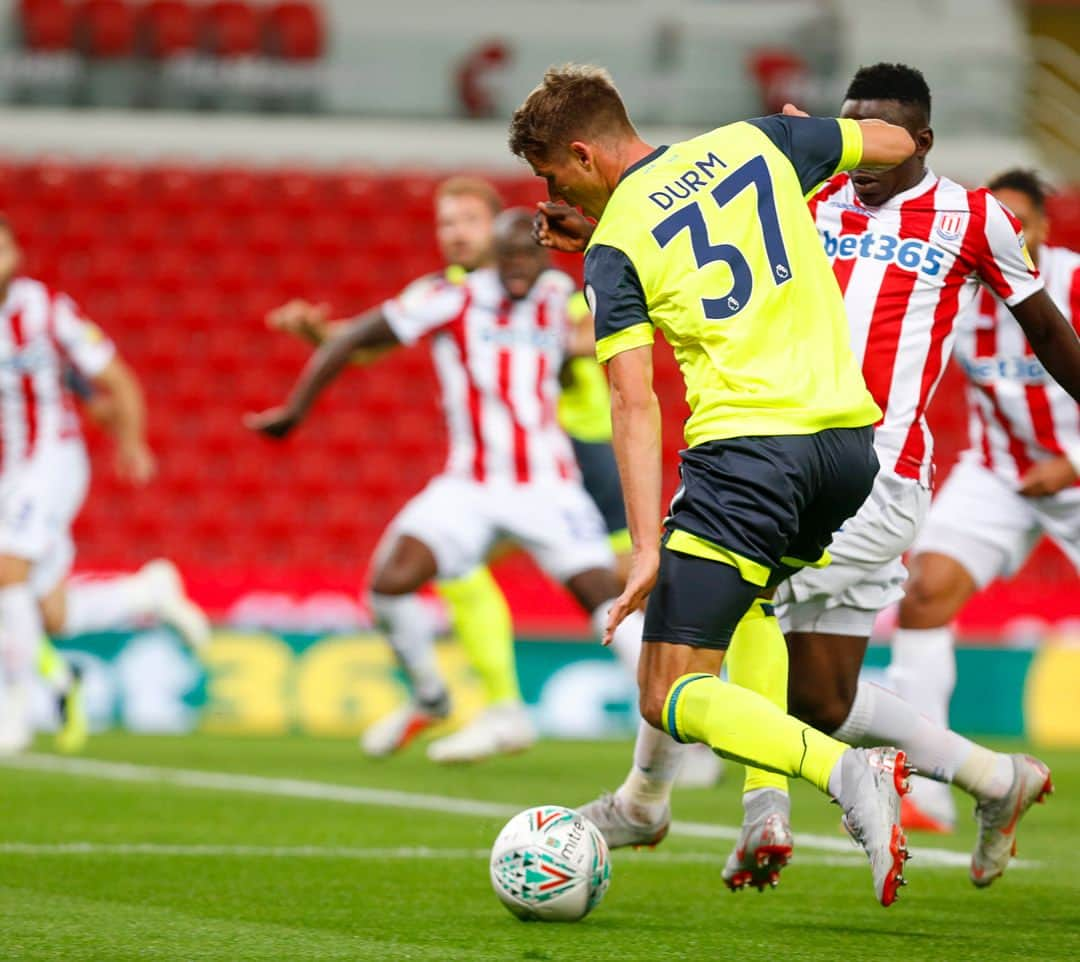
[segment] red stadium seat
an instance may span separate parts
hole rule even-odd
[[[302,234],[287,217],[279,211],[267,209],[255,213],[246,220],[241,231],[240,241],[252,252],[262,255],[278,256],[300,242]]]
[[[76,36],[79,48],[86,56],[98,59],[112,59],[128,57],[134,52],[135,28],[135,9],[125,0],[83,0],[76,7]]]
[[[263,202],[262,180],[260,176],[248,170],[236,168],[222,168],[209,173],[207,183],[210,194],[209,202],[232,215],[247,215],[260,208]]]
[[[291,218],[306,219],[319,209],[330,205],[330,197],[324,178],[312,174],[305,170],[285,168],[272,172],[267,178],[266,186],[268,203]]]
[[[136,203],[138,186],[141,178],[138,170],[126,164],[104,164],[89,168],[79,180],[79,190],[101,210],[111,215],[127,213]]]
[[[316,4],[302,0],[285,0],[270,5],[263,18],[265,45],[267,52],[284,60],[297,61],[312,61],[321,58],[324,50],[324,29],[320,10]]]
[[[73,11],[65,0],[21,0],[19,11],[19,19],[24,47],[38,53],[49,53],[68,50],[74,48],[75,32],[75,17]]]
[[[207,203],[206,177],[201,169],[183,165],[171,165],[148,168],[143,179],[141,192],[146,201],[175,216],[184,216]]]
[[[33,165],[27,169],[23,185],[25,192],[24,199],[33,203],[44,210],[53,211],[66,209],[73,203],[76,193],[79,170],[66,160],[52,159],[45,159]]]
[[[204,48],[213,56],[228,58],[256,55],[260,46],[260,17],[254,5],[240,0],[215,0],[205,6],[202,12],[200,28]]]
[[[162,60],[192,52],[197,45],[197,28],[198,20],[195,7],[186,0],[151,0],[140,8],[138,16],[138,30],[140,47],[151,59]]]

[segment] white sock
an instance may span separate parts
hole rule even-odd
[[[155,600],[144,578],[135,574],[99,580],[71,583],[66,590],[66,615],[63,633],[70,635],[123,628],[146,620],[156,615]]]
[[[987,750],[926,717],[892,691],[866,682],[860,682],[851,714],[833,736],[854,745],[862,742],[899,747],[906,752],[908,760],[920,773],[936,780],[952,783],[979,798],[997,798],[1008,792],[1012,779],[1012,763],[1008,756]]]
[[[8,686],[26,685],[35,675],[37,651],[43,634],[42,617],[35,597],[27,582],[0,587],[0,653]]]
[[[372,610],[381,629],[385,632],[401,666],[408,676],[416,699],[421,706],[435,714],[449,714],[449,694],[437,663],[435,647],[436,626],[433,615],[416,593],[396,596],[372,593],[370,597]]]
[[[651,825],[661,818],[669,804],[671,793],[689,745],[678,743],[668,735],[640,720],[635,744],[634,763],[622,785],[615,793],[626,816],[632,821]]]
[[[899,696],[936,724],[947,727],[950,702],[956,682],[956,670],[953,632],[947,627],[931,629],[899,629],[895,631],[892,642],[892,658],[887,674],[890,685]]]
[[[644,623],[644,617],[641,611],[634,611],[627,616],[615,631],[611,646],[619,660],[626,666],[636,681]],[[594,631],[598,637],[602,637],[607,623],[607,616],[611,600],[600,605],[591,615],[591,621]]]

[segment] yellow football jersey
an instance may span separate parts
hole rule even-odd
[[[598,224],[586,255],[586,296],[595,318],[598,360],[604,362],[623,351],[651,343],[657,327],[671,345],[684,377],[691,414],[684,429],[687,445],[740,436],[807,434],[835,427],[857,427],[875,423],[882,415],[869,393],[849,344],[849,331],[842,297],[805,203],[805,194],[837,171],[854,168],[861,161],[862,133],[856,121],[775,116],[724,126],[696,138],[657,150],[625,172]]]
[[[589,443],[603,443],[611,440],[610,397],[606,376],[600,364],[592,357],[574,357],[569,361],[570,383],[561,391],[558,403],[558,417],[560,425],[569,436],[577,440]],[[591,317],[583,294],[577,293],[568,302],[568,319],[571,324],[591,323]]]

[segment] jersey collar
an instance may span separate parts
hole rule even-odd
[[[668,150],[668,145],[661,145],[625,169],[621,175],[618,182],[620,184],[631,175],[640,169],[658,158]]]

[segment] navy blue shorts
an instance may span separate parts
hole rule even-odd
[[[644,639],[725,649],[739,620],[762,589],[775,586],[803,566],[821,564],[834,533],[857,512],[870,491],[879,466],[873,447],[873,428],[833,428],[816,434],[735,438],[708,442],[681,452],[681,483],[665,523],[660,579],[646,607]],[[674,556],[694,560],[680,563]]]
[[[599,509],[609,535],[627,530],[627,522],[618,469],[612,446],[609,442],[586,442],[570,438],[586,491]]]

